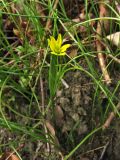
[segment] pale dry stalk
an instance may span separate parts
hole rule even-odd
[[[105,7],[104,4],[99,4],[100,14],[99,16],[101,19],[98,23],[97,26],[97,31],[96,29],[97,33],[97,36],[96,34],[97,41],[96,43],[97,47],[96,45],[97,49],[99,62],[103,75],[104,78],[106,83],[109,84],[111,83],[111,80],[106,67],[105,60],[103,53],[101,52],[103,47],[102,48],[102,43],[100,42],[102,35],[102,28],[105,26],[106,29],[108,26],[108,24],[103,20],[102,19],[102,18],[106,16],[107,12]]]
[[[44,90],[42,77],[40,77],[40,81],[41,95],[41,100],[42,108],[41,109],[44,116],[44,114],[45,100],[44,94]],[[44,128],[46,136],[46,139],[48,139],[48,132],[45,124],[44,123]],[[49,154],[50,150],[50,146],[48,142],[47,143],[47,151]]]
[[[110,125],[112,121],[115,117],[117,113],[120,109],[120,101],[117,105],[115,110],[109,114],[108,118],[107,119],[103,125],[102,129],[103,127],[103,130],[108,128]]]
[[[120,59],[119,59],[115,57],[111,54],[108,54],[108,57],[112,58],[114,61],[120,64]]]

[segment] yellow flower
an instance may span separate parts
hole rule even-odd
[[[61,34],[59,34],[57,40],[55,40],[55,39],[52,35],[49,40],[48,38],[48,43],[50,47],[51,51],[51,55],[52,54],[59,56],[64,56],[66,53],[67,48],[71,47],[70,46],[70,44],[68,44],[62,45],[62,38]]]

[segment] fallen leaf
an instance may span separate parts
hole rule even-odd
[[[115,32],[117,33],[114,33],[110,35],[109,34],[106,38],[112,42],[112,43],[118,47],[120,47],[120,32]]]
[[[54,135],[55,137],[55,132],[54,128],[50,123],[49,121],[46,121],[45,124],[47,128],[53,137]]]
[[[17,36],[19,37],[20,35],[20,31],[17,29],[13,28],[13,33]]]
[[[62,109],[58,104],[55,108],[55,119],[57,126],[61,127],[63,124],[64,118],[64,114]]]
[[[11,154],[11,158],[10,156],[11,160],[20,160],[17,156],[13,154],[12,156]]]
[[[4,153],[0,159],[1,160],[21,160],[18,158],[19,157],[14,154],[9,152],[5,153]]]
[[[55,134],[55,130],[51,123],[48,121],[46,121],[45,124],[47,128],[53,137],[54,139],[54,143],[59,147],[60,146],[58,138],[55,136],[56,132]]]
[[[76,57],[78,53],[78,49],[75,47],[71,47],[69,52],[69,56],[72,58]]]

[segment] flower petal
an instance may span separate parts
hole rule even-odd
[[[59,34],[57,40],[55,40],[55,39],[52,35],[49,40],[48,38],[48,43],[50,47],[51,51],[51,55],[52,54],[59,56],[63,56],[66,55],[66,51],[68,47],[69,49],[70,45],[71,44],[66,44],[62,46],[62,38],[61,34]]]
[[[62,44],[62,37],[60,33],[58,36],[57,43],[60,48]]]
[[[66,44],[64,45],[60,48],[60,52],[65,52],[67,49],[68,48],[70,47],[70,44]]]
[[[54,51],[56,47],[55,48],[56,44],[56,39],[55,41],[54,37],[51,36],[49,40],[48,38],[48,43],[50,47],[51,51]]]

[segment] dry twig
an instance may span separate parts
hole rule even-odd
[[[109,84],[111,83],[111,80],[107,70],[106,67],[105,61],[103,53],[101,53],[102,49],[102,45],[100,41],[100,37],[102,36],[102,27],[103,29],[104,25],[107,25],[105,27],[108,25],[104,23],[106,22],[102,20],[102,16],[103,17],[106,16],[107,13],[105,12],[107,12],[105,7],[104,4],[100,4],[99,7],[100,11],[100,15],[99,16],[101,19],[98,23],[97,26],[97,37],[96,35],[97,40],[96,44],[97,46],[98,56],[99,62],[103,75],[104,78],[106,83]]]
[[[117,58],[111,54],[108,54],[108,57],[112,58],[114,61],[120,64],[120,59]]]
[[[103,149],[101,156],[100,156],[99,160],[103,160],[106,150],[109,144],[109,142],[107,142]]]
[[[103,127],[103,130],[108,128],[110,125],[112,121],[115,117],[115,115],[116,115],[118,110],[120,110],[120,101],[117,105],[116,110],[110,113],[109,117],[107,119],[103,125],[102,129]]]
[[[44,112],[45,103],[44,94],[44,90],[42,77],[40,77],[40,81],[41,95],[41,100],[42,108],[41,109],[43,114]],[[46,138],[47,140],[48,138],[48,133],[46,125],[44,123],[44,127]],[[50,150],[50,146],[48,142],[47,143],[47,151],[49,154]]]

